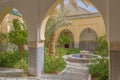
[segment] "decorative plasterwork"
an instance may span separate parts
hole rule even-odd
[[[31,48],[33,48],[44,47],[44,41],[39,42],[33,41],[29,41],[28,43],[28,47]]]
[[[120,51],[120,41],[115,41],[117,42],[110,42],[110,50],[113,51]]]

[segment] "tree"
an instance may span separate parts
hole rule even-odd
[[[70,36],[66,34],[61,34],[58,40],[58,46],[62,46],[66,44],[69,44],[71,40],[70,41]]]
[[[67,19],[64,17],[66,16],[66,12],[64,11],[62,12],[61,10],[60,12],[56,14],[52,14],[48,20],[47,24],[46,25],[46,30],[45,34],[46,38],[46,42],[45,40],[46,45],[48,45],[47,43],[49,43],[49,44],[48,48],[49,46],[49,54],[51,55],[55,55],[55,31],[60,27],[71,25],[70,24],[69,20],[68,22]],[[49,41],[48,42],[48,40],[49,40]]]
[[[17,45],[20,52],[20,59],[22,59],[22,53],[24,49],[24,45],[27,44],[27,39],[28,33],[27,35],[27,30],[26,26],[17,19],[14,19],[13,22],[13,30],[10,31],[8,36],[10,44],[11,43]],[[22,66],[22,62],[21,60],[21,64]]]

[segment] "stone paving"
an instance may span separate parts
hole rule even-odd
[[[45,74],[38,78],[34,77],[30,77],[29,75],[29,77],[25,74],[23,70],[19,69],[4,68],[1,68],[0,66],[0,80],[91,80],[87,78],[89,77],[88,73],[88,70],[78,69],[73,68],[69,67],[66,67],[59,75],[49,74]]]

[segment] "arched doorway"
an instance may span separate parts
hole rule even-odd
[[[59,39],[58,37],[57,43],[61,43],[61,45],[65,48],[73,48],[74,46],[74,40],[73,35],[71,31],[67,29],[65,29],[62,31],[61,32],[59,35]],[[63,39],[65,40],[61,42],[61,39]]]
[[[97,36],[96,32],[92,29],[90,28],[86,28],[85,31],[84,29],[80,35],[80,41],[79,46],[81,50],[86,50],[91,51],[95,50],[96,46],[96,40]]]

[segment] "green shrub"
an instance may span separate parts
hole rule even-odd
[[[80,50],[76,48],[58,48],[60,47],[56,48],[56,52],[57,56],[60,55],[62,56],[72,54],[79,54],[80,52]]]
[[[97,77],[97,80],[108,80],[109,66],[108,68],[109,64],[108,65],[109,61],[106,57],[108,56],[108,43],[105,39],[105,36],[102,36],[97,38],[96,51],[95,49],[94,54],[100,55],[102,58],[100,59],[96,59],[94,62],[94,64],[89,65],[89,70],[93,77]]]
[[[92,75],[92,77],[97,77],[97,80],[108,80],[108,75],[109,69],[108,65],[109,67],[108,62],[109,64],[108,59],[104,58],[100,59],[95,60],[93,64],[89,65],[89,70]]]
[[[71,40],[69,35],[68,34],[64,34],[64,33],[60,35],[58,40],[57,45],[62,47],[66,44],[69,44]]]
[[[57,57],[61,57],[62,59],[62,56],[67,54],[67,49],[63,48],[56,48],[56,53],[55,53]]]
[[[67,49],[67,54],[79,54],[80,53],[80,49],[75,48],[71,49],[69,49],[71,48]]]
[[[56,56],[49,56],[47,53],[47,48],[45,48],[45,54],[44,67],[44,71],[47,73],[57,73],[63,70],[64,69],[66,64],[65,63],[62,57],[68,53],[71,54],[80,52],[79,51],[79,49],[68,49],[60,48],[56,48]],[[20,54],[19,51],[15,51],[9,52],[11,51],[7,51],[5,52],[1,52],[0,55],[0,66],[3,67],[17,68],[21,68],[20,57],[19,58]],[[27,70],[28,66],[28,56],[27,51],[25,51],[21,54],[23,54],[22,61],[23,65],[22,66],[25,71]]]
[[[64,60],[60,57],[56,57],[48,55],[45,55],[45,61],[44,66],[45,64],[44,69],[44,71],[47,73],[58,73],[59,72],[65,68],[65,64]]]
[[[20,54],[19,51],[15,51],[11,52],[10,51],[8,52],[4,52],[0,53],[0,66],[3,67],[17,68],[21,68],[20,57],[19,58]],[[23,60],[23,65],[22,65],[24,69],[24,70],[28,70],[27,69],[28,64],[27,66],[28,63],[28,56],[27,51],[24,51],[23,53],[22,62]]]
[[[105,39],[105,36],[102,36],[97,38],[96,50],[94,52],[95,54],[103,56],[103,57],[108,56],[108,43]]]
[[[63,56],[69,54],[67,53],[72,54],[79,53],[80,52],[79,49],[70,49],[60,48],[56,48],[56,56],[49,56],[47,53],[47,48],[45,48],[45,57],[44,70],[46,73],[57,73],[63,70],[64,69],[66,64],[65,63],[63,59]]]

